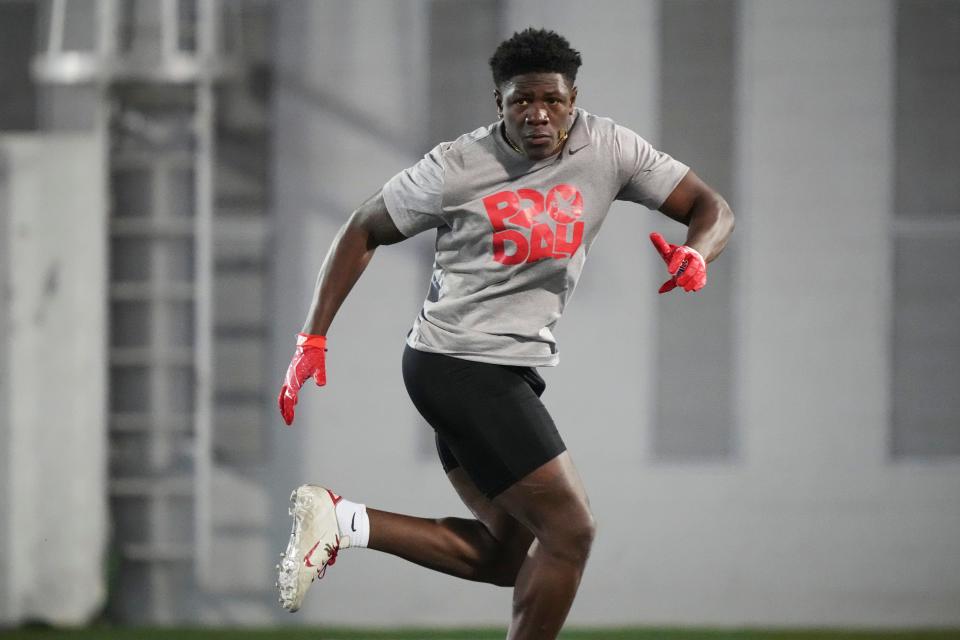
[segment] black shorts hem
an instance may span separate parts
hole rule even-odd
[[[529,468],[518,469],[515,477],[504,478],[501,482],[486,489],[480,488],[487,498],[492,499],[504,492],[526,476],[563,453],[568,449],[561,440],[553,450],[543,450],[544,460],[534,457],[529,458]],[[435,434],[437,451],[444,473],[448,474],[453,470],[461,467],[460,463],[443,441],[439,434]]]

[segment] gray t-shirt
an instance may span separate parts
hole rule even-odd
[[[614,200],[629,200],[657,210],[685,175],[688,167],[656,149],[631,130],[579,109],[562,153],[534,163],[510,147],[503,138],[498,122],[438,145],[416,164],[385,183],[382,193],[389,214],[400,231],[408,237],[432,228],[437,228],[435,260],[429,293],[406,341],[414,349],[488,363],[527,366],[554,366],[560,360],[553,332],[581,274],[586,255]]]

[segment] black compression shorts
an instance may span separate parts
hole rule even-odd
[[[409,396],[422,416],[435,429],[438,452],[445,472],[461,466],[480,490],[491,499],[525,476],[567,449],[540,397],[547,385],[534,368],[481,363],[439,354],[418,351],[406,346],[403,357],[403,377]]]

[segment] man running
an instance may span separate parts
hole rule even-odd
[[[403,359],[403,377],[412,402],[435,431],[438,453],[447,477],[476,519],[425,519],[367,508],[316,485],[302,485],[291,494],[292,534],[279,571],[280,603],[292,612],[298,609],[310,584],[349,546],[375,548],[447,574],[513,588],[513,613],[508,639],[556,638],[575,596],[595,535],[594,521],[582,482],[549,413],[539,399],[546,386],[535,367],[557,365],[559,352],[552,332],[580,276],[586,255],[613,200],[629,200],[657,210],[689,227],[685,245],[668,244],[658,233],[650,235],[670,274],[660,293],[679,287],[691,293],[706,285],[706,265],[720,254],[734,226],[728,203],[684,165],[656,149],[632,131],[575,107],[580,54],[555,32],[528,29],[501,43],[491,59],[499,121],[434,147],[418,164],[396,175],[354,213],[335,238],[319,274],[311,306],[278,400],[285,423],[292,424],[299,390],[312,376],[319,386],[325,384],[326,334],[335,314],[379,246],[393,244],[428,229],[436,229],[436,255],[429,292],[407,338]]]

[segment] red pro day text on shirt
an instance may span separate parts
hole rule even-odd
[[[493,228],[493,257],[495,261],[508,265],[537,261],[548,258],[568,258],[576,252],[583,240],[584,222],[579,220],[583,210],[583,200],[580,191],[574,186],[567,184],[558,184],[544,194],[534,189],[505,190],[486,196],[482,200]]]

